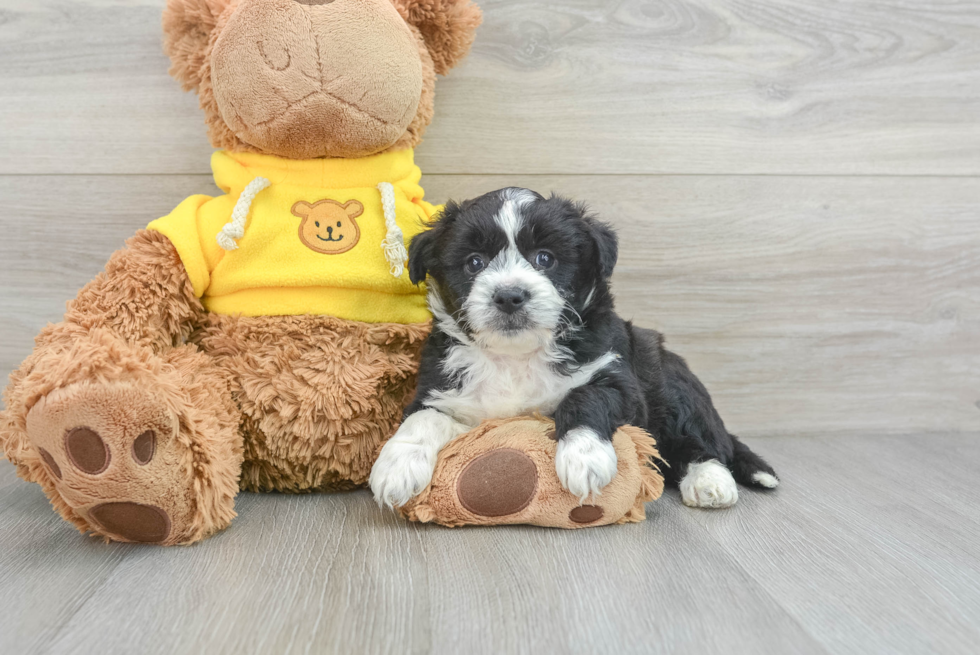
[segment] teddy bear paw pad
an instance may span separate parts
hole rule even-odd
[[[77,427],[65,432],[65,451],[72,465],[79,470],[91,475],[99,475],[107,469],[111,458],[111,454],[108,446],[97,432],[86,427]]]
[[[145,543],[162,543],[183,528],[191,512],[190,494],[177,492],[193,484],[177,442],[176,417],[147,390],[120,383],[101,385],[86,383],[57,389],[38,401],[27,415],[27,431],[56,492],[75,513],[87,523],[90,530],[115,540]]]
[[[487,517],[498,517],[517,513],[527,507],[534,498],[537,490],[538,477],[537,468],[534,462],[528,455],[515,449],[499,448],[483,454],[472,460],[460,474],[457,484],[457,494],[461,504],[475,515]]]
[[[62,479],[62,474],[60,468],[52,455],[45,449],[38,447],[39,454],[51,473],[58,479]]]
[[[585,524],[592,523],[601,519],[604,515],[604,511],[602,507],[594,505],[584,505],[573,508],[569,513],[569,519],[575,523],[580,524]]]
[[[156,433],[152,430],[147,430],[139,435],[133,442],[132,451],[132,457],[139,465],[146,465],[151,461],[155,452],[156,444]]]
[[[168,514],[158,507],[130,502],[111,502],[97,505],[89,510],[90,518],[101,527],[104,532],[121,540],[140,543],[159,543],[165,541],[170,533],[171,523]]]

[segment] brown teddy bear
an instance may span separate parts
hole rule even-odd
[[[44,328],[30,357],[12,374],[0,420],[0,447],[24,479],[40,483],[58,513],[82,530],[114,540],[173,545],[197,541],[230,524],[237,490],[296,492],[349,488],[364,484],[381,443],[393,433],[414,390],[420,350],[430,328],[424,289],[410,284],[405,244],[437,210],[424,200],[412,154],[433,114],[435,75],[447,73],[467,52],[482,15],[469,0],[169,0],[163,22],[174,78],[199,93],[215,152],[211,161],[220,197],[193,196],[134,236],[68,306],[63,322]],[[441,454],[430,485],[400,511],[410,519],[447,525],[521,523],[570,528],[642,520],[645,502],[660,496],[664,480],[651,464],[656,455],[652,438],[636,428],[624,427],[615,437],[620,472],[593,505],[583,505],[558,484],[552,423],[539,417],[489,422],[450,443]]]
[[[301,492],[352,487],[366,482],[376,449],[394,430],[414,389],[419,350],[430,328],[423,290],[408,281],[405,245],[436,209],[424,199],[412,153],[433,115],[435,75],[447,73],[467,52],[482,15],[469,0],[169,0],[164,15],[165,48],[173,63],[171,73],[188,90],[198,91],[215,153],[211,161],[220,197],[194,196],[132,238],[68,306],[63,321],[44,328],[31,355],[11,376],[0,421],[0,447],[22,477],[40,484],[59,513],[82,530],[119,541],[184,544],[199,540],[230,524],[237,490]]]

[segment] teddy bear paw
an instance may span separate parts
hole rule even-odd
[[[104,385],[81,383],[56,390],[39,400],[27,414],[27,434],[44,463],[58,494],[88,525],[91,531],[118,541],[164,544],[173,542],[190,514],[190,494],[174,493],[187,487],[189,474],[182,465],[176,437],[178,422],[174,414],[143,390],[122,383]]]

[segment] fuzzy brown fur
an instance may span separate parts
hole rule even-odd
[[[473,4],[456,0],[391,0],[407,23],[419,31],[430,54],[437,74],[445,75],[465,57],[473,43],[475,32],[482,20],[482,16],[478,8]]]
[[[194,339],[232,379],[233,394],[246,419],[242,426],[246,456],[240,485],[245,490],[302,492],[321,489],[343,488],[366,483],[377,447],[392,434],[401,420],[402,411],[414,393],[420,348],[429,332],[429,324],[413,325],[360,323],[328,317],[234,317],[213,315]]]
[[[529,524],[549,527],[576,528],[641,521],[645,518],[645,503],[661,497],[664,481],[655,463],[660,460],[653,439],[641,429],[627,425],[615,433],[613,442],[618,458],[618,474],[598,497],[588,500],[586,508],[562,487],[554,467],[557,443],[554,439],[554,421],[541,418],[513,418],[485,422],[475,429],[451,441],[440,453],[435,472],[428,487],[399,511],[411,521],[433,522],[452,527],[467,525]],[[474,504],[500,506],[495,497],[511,492],[512,485],[488,485],[481,497],[468,502],[461,490],[468,468],[482,456],[505,451],[523,454],[532,462],[535,479],[526,486],[529,491],[523,505],[516,503],[512,513],[489,516],[472,511]],[[579,512],[588,512],[583,518]]]

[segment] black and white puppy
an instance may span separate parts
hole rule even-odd
[[[652,434],[669,466],[664,472],[669,482],[679,483],[684,504],[701,507],[729,507],[737,501],[737,483],[771,489],[779,483],[774,470],[727,431],[706,390],[680,357],[664,348],[659,332],[635,327],[615,314],[609,282],[618,254],[616,234],[579,205],[559,197],[545,198],[530,190],[509,187],[462,203],[449,202],[430,230],[415,237],[410,246],[409,267],[413,283],[429,280],[429,304],[434,316],[434,329],[423,350],[417,394],[396,434],[386,443],[370,475],[370,485],[379,505],[400,506],[427,487],[441,447],[486,419],[539,413],[554,417],[558,441],[555,470],[563,486],[582,500],[601,492],[617,472],[617,457],[610,441],[615,430],[626,423],[644,427]]]

